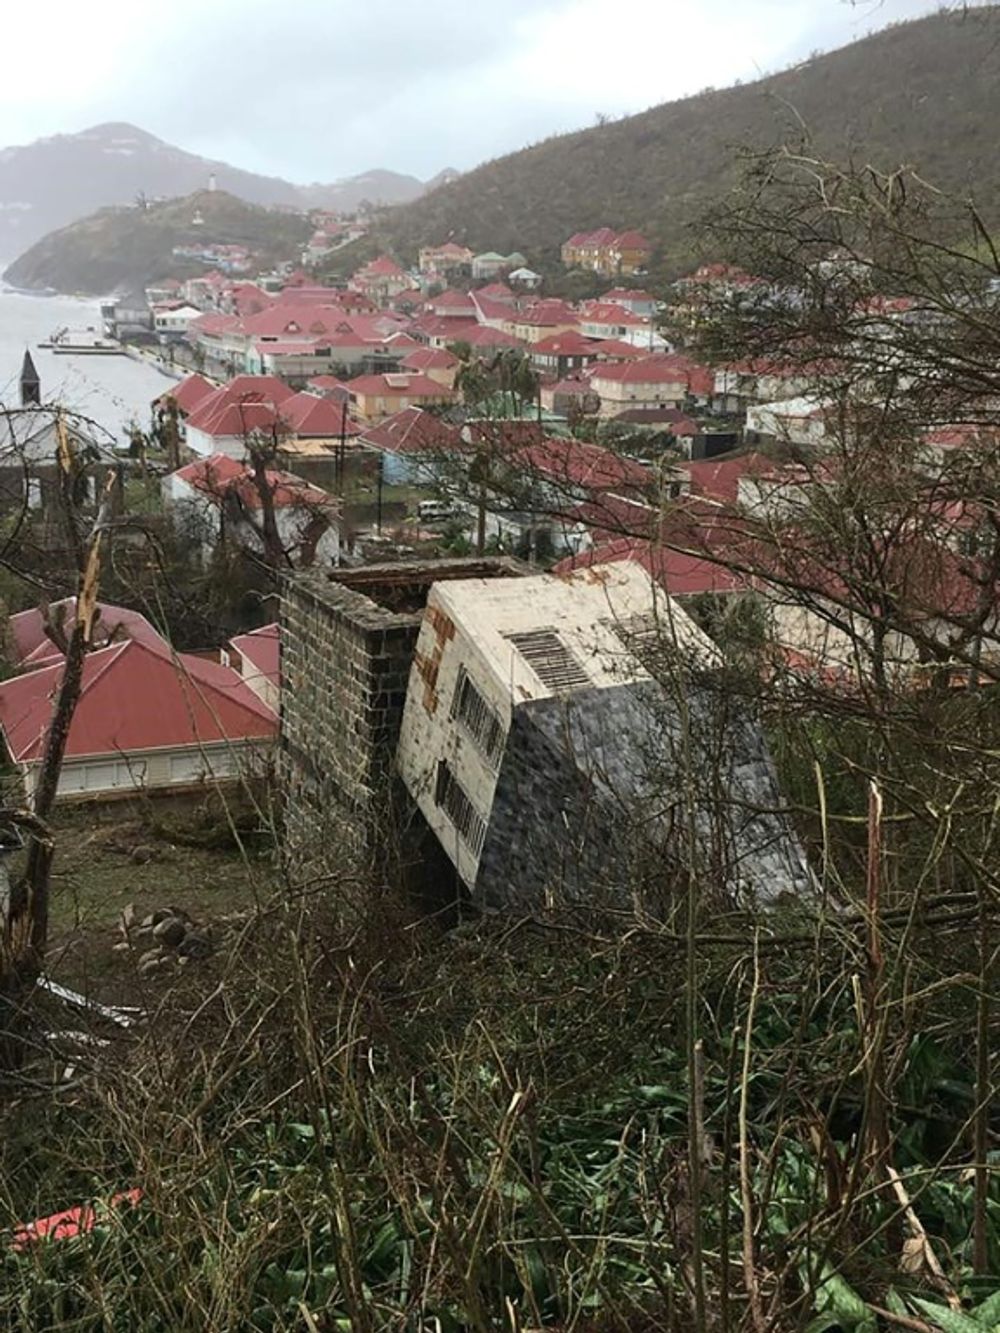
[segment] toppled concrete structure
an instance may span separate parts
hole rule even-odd
[[[512,578],[524,568],[508,558],[427,561],[296,573],[284,582],[281,612],[281,732],[279,761],[284,792],[286,843],[299,865],[342,859],[366,876],[401,854],[411,859],[421,853],[420,839],[408,846],[414,823],[412,805],[395,776],[396,751],[414,652],[430,587],[454,579]]]
[[[722,659],[715,646],[637,564],[628,562],[562,576],[444,582],[432,586],[418,637],[399,741],[397,766],[405,785],[474,899],[490,906],[527,908],[553,902],[599,901],[657,909],[690,874],[720,900],[765,902],[807,890],[812,882],[805,857],[782,808],[775,774],[759,724],[721,678]]]

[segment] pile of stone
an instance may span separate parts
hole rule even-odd
[[[139,974],[145,976],[173,963],[187,964],[191,960],[205,958],[213,951],[212,937],[207,931],[197,928],[191,917],[182,909],[171,907],[158,908],[137,923],[133,905],[129,904],[122,913],[120,927],[123,939],[113,947],[119,952],[132,951],[141,942],[149,942],[152,946],[140,954],[137,964]]]

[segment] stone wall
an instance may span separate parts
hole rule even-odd
[[[347,866],[363,875],[384,875],[406,829],[419,823],[395,776],[395,757],[414,650],[429,589],[434,582],[449,579],[509,576],[526,572],[516,561],[498,559],[446,560],[295,574],[284,581],[281,613],[282,687],[280,769],[285,801],[286,842],[293,860],[301,866]]]

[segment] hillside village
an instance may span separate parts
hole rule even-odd
[[[108,295],[88,355],[129,357],[160,383],[122,439],[60,400],[36,351],[9,368],[0,426],[0,1091],[9,1197],[0,1198],[2,1327],[478,1333],[996,1333],[1000,1296],[997,950],[1000,753],[1000,277],[994,227],[975,197],[946,195],[916,169],[824,160],[802,142],[771,149],[703,222],[695,261],[607,201],[580,213],[556,246],[506,222],[492,233],[428,223],[471,183],[449,179],[399,225],[380,208],[282,205],[280,244],[257,209],[258,238],[212,228],[213,212],[243,214],[210,183],[192,198],[117,205],[114,218],[169,212],[144,290]]]

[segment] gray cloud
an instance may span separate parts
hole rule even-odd
[[[108,119],[130,120],[181,146],[243,166],[302,181],[331,179],[381,165],[427,177],[448,164],[461,169],[557,132],[592,123],[596,112],[621,114],[695,91],[704,84],[746,79],[856,38],[889,22],[931,11],[929,0],[698,0],[630,0],[628,7],[597,0],[508,0],[500,7],[469,0],[284,0],[177,0],[161,9],[105,0],[108,9],[119,10],[118,47],[86,83],[87,52],[65,52],[73,78],[38,80],[39,96],[18,94],[17,113],[28,138]],[[48,0],[69,16],[76,0]],[[52,42],[58,47],[61,29],[53,23]],[[68,20],[65,41],[77,40]]]

